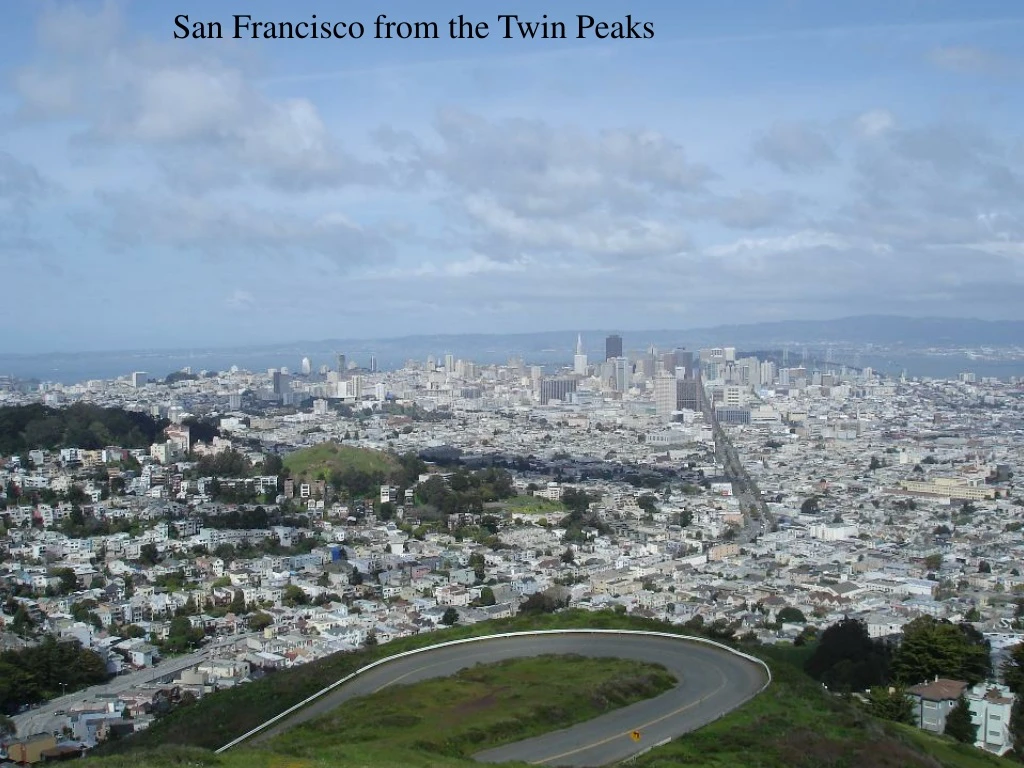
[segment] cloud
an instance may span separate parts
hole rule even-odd
[[[229,309],[239,311],[243,311],[251,309],[255,306],[256,302],[255,298],[250,292],[236,288],[224,301],[225,306]]]
[[[790,221],[796,212],[800,201],[794,193],[787,191],[765,192],[746,189],[737,193],[719,197],[706,204],[704,210],[727,228],[738,230],[753,230],[782,225]]]
[[[831,143],[820,130],[808,124],[789,122],[777,122],[754,143],[754,155],[787,173],[804,173],[818,171],[837,162],[837,155]]]
[[[26,120],[65,119],[84,124],[83,139],[112,147],[141,146],[162,155],[166,165],[201,164],[238,169],[260,183],[290,191],[382,182],[387,179],[384,166],[346,153],[326,125],[316,105],[306,98],[271,99],[254,87],[243,65],[198,53],[195,48],[161,44],[148,39],[126,40],[121,33],[123,21],[115,5],[107,4],[92,16],[76,6],[46,9],[41,17],[39,31],[40,53],[36,62],[15,72],[13,83],[21,118]],[[216,174],[192,175],[191,180],[216,185]],[[89,38],[80,34],[83,27],[90,29]],[[225,178],[239,179],[237,172]]]
[[[875,109],[860,114],[855,122],[855,132],[859,137],[869,139],[883,135],[896,126],[896,121],[892,113],[884,109]]]
[[[928,54],[928,60],[935,66],[943,70],[960,74],[983,75],[1024,75],[1024,61],[970,46],[948,46],[931,49]]]
[[[35,167],[18,159],[8,152],[0,151],[0,211],[11,213],[17,211],[24,212],[39,202],[52,188],[52,184],[44,178]]]
[[[575,127],[522,119],[493,120],[461,110],[447,109],[440,111],[432,138],[421,138],[393,130],[378,132],[378,142],[398,152],[399,174],[436,193],[443,208],[454,218],[455,237],[481,252],[503,260],[555,254],[597,259],[642,257],[686,250],[691,240],[683,227],[667,213],[678,200],[707,194],[707,185],[715,176],[708,166],[690,160],[681,145],[658,133],[617,131],[589,132]]]
[[[219,254],[248,259],[255,257],[278,259],[321,257],[346,270],[356,266],[390,260],[394,255],[393,245],[388,239],[371,229],[361,226],[343,214],[328,210],[316,216],[286,208],[261,208],[236,201],[221,203],[182,196],[154,194],[140,197],[125,193],[102,193],[99,200],[106,214],[104,229],[107,240],[112,246],[125,250],[135,250],[146,245],[198,252],[214,258]]]

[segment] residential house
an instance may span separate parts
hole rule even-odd
[[[917,685],[907,689],[907,694],[914,704],[915,724],[921,729],[941,734],[945,731],[946,718],[955,705],[959,697],[965,693],[968,687],[966,682],[941,678],[937,678],[933,681]]]

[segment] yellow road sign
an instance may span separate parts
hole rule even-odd
[[[631,739],[634,741],[640,741],[641,737],[641,732],[638,730],[633,730],[630,734]]]

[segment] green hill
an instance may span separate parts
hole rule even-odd
[[[345,445],[330,441],[288,454],[284,459],[284,467],[286,474],[296,479],[315,480],[320,479],[329,480],[333,474],[341,474],[347,472],[357,472],[389,478],[399,467],[396,457],[385,452]]]
[[[518,630],[586,627],[659,630],[683,633],[682,628],[655,621],[604,612],[571,611],[554,615],[524,616],[407,638],[361,652],[337,655],[256,682],[211,695],[156,722],[149,730],[101,749],[85,766],[99,765],[126,768],[161,768],[174,765],[219,766],[226,768],[301,768],[342,764],[356,766],[479,766],[458,750],[436,751],[427,744],[402,742],[388,737],[380,721],[381,713],[391,711],[387,691],[346,704],[344,729],[309,723],[317,737],[310,739],[309,751],[297,747],[291,732],[258,747],[243,745],[219,756],[198,747],[216,748],[325,685],[374,659],[449,639]],[[716,768],[819,768],[1010,768],[1018,764],[911,728],[872,718],[853,703],[832,695],[801,671],[806,649],[785,646],[743,648],[768,662],[774,679],[768,690],[718,721],[636,758],[637,766],[712,766]],[[458,713],[458,727],[463,732],[488,728],[496,711],[507,711],[504,703],[493,709],[467,709]],[[473,698],[470,688],[460,692],[458,679],[418,685],[444,685],[448,696]],[[525,730],[506,732],[508,742],[537,732]],[[413,685],[404,693],[415,701],[426,695]],[[373,737],[350,742],[344,734],[361,733]]]

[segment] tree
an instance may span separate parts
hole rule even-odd
[[[309,603],[309,597],[301,588],[293,584],[288,584],[284,589],[282,599],[283,604],[290,607],[294,607],[298,605],[304,605]]]
[[[0,739],[16,736],[17,729],[15,722],[8,716],[0,714]]]
[[[977,733],[977,725],[973,723],[969,705],[965,697],[961,694],[952,710],[947,714],[944,733],[962,743],[972,744],[976,741]]]
[[[885,644],[870,637],[865,623],[856,619],[845,618],[824,630],[814,652],[805,665],[805,671],[812,677],[818,680],[831,690],[845,692],[862,691],[887,682],[889,667],[889,654]]]
[[[924,563],[926,568],[931,571],[935,571],[940,569],[942,564],[942,554],[932,554],[925,557]]]
[[[813,514],[818,514],[820,510],[819,500],[817,496],[812,496],[806,499],[805,499],[800,508],[801,513],[806,515]]]
[[[1020,698],[1024,698],[1024,643],[1020,643],[1012,647],[1003,665],[1002,670],[1005,683]]]
[[[984,574],[990,574],[992,571],[991,566],[986,560],[980,560],[978,568],[978,572]]]
[[[273,620],[271,616],[263,612],[257,612],[248,616],[248,625],[251,630],[256,631],[260,631],[273,624]]]
[[[906,724],[914,724],[914,716],[913,703],[906,694],[904,689],[899,687],[891,689],[883,686],[876,686],[870,690],[867,703],[869,712],[876,717]]]
[[[657,511],[656,498],[653,494],[643,494],[638,498],[637,503],[641,510],[649,514],[652,514]]]
[[[242,615],[246,613],[247,606],[244,598],[244,594],[242,590],[235,590],[230,604],[229,605],[229,611],[237,616],[238,615]]]
[[[496,598],[492,588],[489,586],[485,586],[481,589],[479,601],[481,606],[491,606],[496,604]]]
[[[452,607],[448,607],[444,612],[441,619],[441,623],[447,626],[453,626],[458,622],[459,618],[457,610]]]
[[[1009,728],[1013,741],[1014,751],[1019,756],[1024,754],[1024,696],[1018,695],[1012,707]]]
[[[877,456],[872,456],[869,466],[869,471],[875,471],[883,466],[881,462]]]
[[[156,545],[152,543],[142,544],[140,551],[139,561],[148,565],[155,565],[159,559],[159,554]]]
[[[806,623],[806,616],[797,608],[790,606],[786,606],[779,611],[776,616],[776,620],[781,623]]]
[[[561,558],[562,563],[567,564],[571,564],[575,562],[575,554],[571,547],[567,547],[565,551],[562,553]]]
[[[59,587],[61,594],[68,594],[74,592],[78,586],[78,579],[73,569],[69,568],[59,568],[54,571],[53,575],[58,577],[60,581]]]
[[[900,682],[913,685],[938,676],[965,681],[972,685],[988,678],[991,673],[990,649],[988,641],[969,623],[955,624],[923,615],[904,626],[903,641],[896,653],[893,662],[893,673]]]

